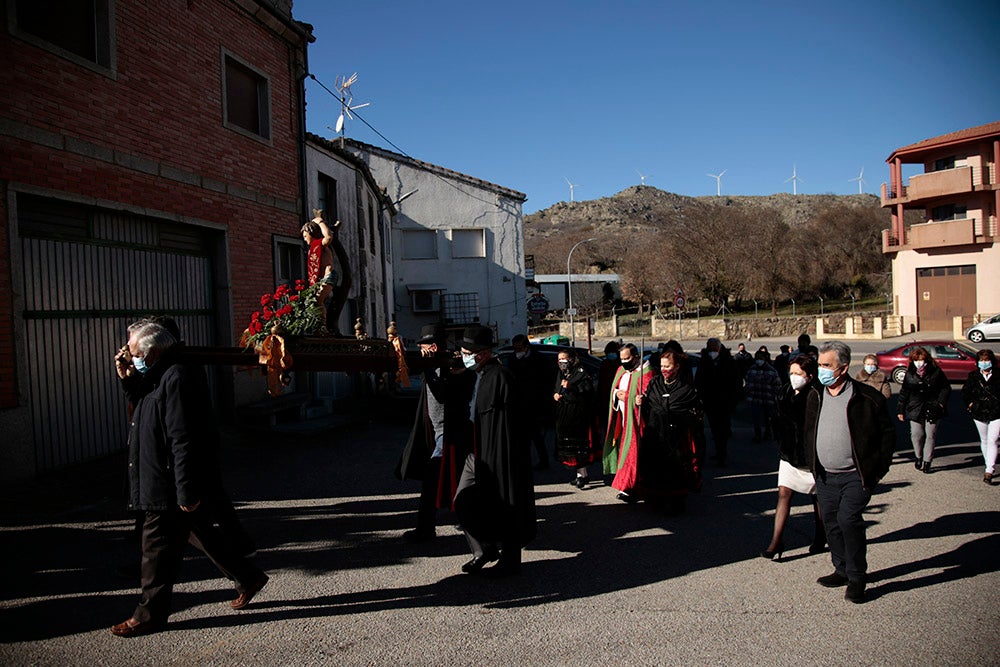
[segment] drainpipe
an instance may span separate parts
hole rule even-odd
[[[300,191],[300,225],[305,223],[309,218],[308,212],[309,206],[307,197],[308,193],[308,177],[306,153],[306,98],[305,81],[309,74],[308,57],[308,50],[309,38],[303,38],[302,55],[302,70],[297,79],[297,92],[299,96],[298,113],[299,117],[298,140],[300,179],[299,187]]]

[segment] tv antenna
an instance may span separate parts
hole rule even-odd
[[[355,73],[348,77],[338,77],[335,82],[335,86],[340,96],[341,107],[342,109],[335,126],[334,131],[342,136],[344,130],[345,118],[353,120],[352,111],[369,106],[370,102],[357,105],[352,105],[353,101],[353,97],[350,92],[350,88],[357,81],[358,75],[356,71]]]
[[[574,202],[574,193],[575,187],[579,187],[579,185],[571,183],[569,179],[564,177],[569,187],[570,191],[570,202]]]
[[[725,174],[727,170],[725,169],[718,174],[712,174],[710,173],[706,175],[713,178],[717,179],[717,196],[721,196],[721,177]]]
[[[858,177],[847,179],[850,181],[858,181],[859,190],[859,194],[863,194],[863,186],[864,182],[863,177],[864,167],[862,167]]]
[[[636,170],[640,178],[641,184],[642,185],[644,186],[647,178],[651,178],[651,175],[645,175],[640,172]]]
[[[797,172],[795,163],[793,163],[793,175],[784,181],[786,183],[790,181],[793,183],[793,195],[797,195],[797,181],[804,180],[797,176]]]

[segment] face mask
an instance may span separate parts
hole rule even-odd
[[[469,369],[474,369],[477,364],[475,358],[475,354],[466,354],[462,353],[462,360],[465,367]]]
[[[808,382],[807,378],[793,373],[790,377],[790,383],[793,389],[797,391],[802,389]]]
[[[569,367],[569,363],[570,362],[561,360],[557,362],[560,369],[566,371]]]
[[[925,364],[925,360],[916,360],[913,362],[915,369],[919,370],[923,368]]]
[[[633,359],[627,360],[629,361],[622,360],[621,364],[624,369],[631,371],[636,367],[636,361]]]
[[[877,365],[867,364],[865,364],[864,367],[865,372],[866,372],[870,375],[874,374],[877,370]]]
[[[821,384],[825,386],[830,386],[835,383],[836,378],[835,370],[822,367],[818,369],[817,377]]]
[[[678,368],[674,367],[668,370],[666,369],[661,369],[661,374],[665,380],[669,380],[675,377]]]
[[[754,361],[755,365],[759,367],[764,365],[764,360],[760,359],[758,359]]]
[[[711,351],[707,354],[709,355],[710,359],[714,360],[718,358],[720,352],[716,351]]]
[[[132,357],[132,361],[133,365],[137,372],[141,374],[145,374],[149,369],[145,361],[144,357]]]
[[[988,360],[982,360],[977,362],[978,368],[983,371],[989,371],[992,367],[992,362]]]
[[[515,355],[517,359],[523,359],[527,357],[528,355],[528,350],[521,352],[516,352]]]

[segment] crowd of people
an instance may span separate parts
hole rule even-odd
[[[776,512],[771,540],[760,556],[780,561],[794,491],[812,496],[816,532],[809,553],[830,552],[834,572],[816,580],[825,587],[846,587],[845,600],[864,602],[867,570],[864,510],[891,462],[896,437],[887,402],[892,388],[870,354],[856,377],[850,377],[851,348],[837,341],[814,346],[804,333],[793,351],[784,345],[774,360],[764,345],[752,355],[741,342],[734,354],[717,338],[709,338],[696,364],[675,340],[646,356],[634,345],[609,343],[596,378],[584,367],[575,348],[559,349],[556,372],[548,371],[524,335],[513,338],[513,353],[502,363],[490,327],[468,327],[451,350],[444,326],[427,325],[418,338],[423,380],[414,424],[396,468],[396,477],[422,481],[414,525],[402,537],[419,542],[436,537],[437,509],[453,509],[468,542],[471,558],[461,567],[464,573],[501,577],[519,573],[522,550],[536,535],[532,450],[536,451],[538,470],[549,466],[545,435],[549,421],[555,425],[554,459],[569,469],[571,486],[581,491],[591,487],[590,467],[600,464],[604,480],[624,503],[646,502],[669,514],[683,513],[688,495],[700,490],[710,434],[715,466],[727,466],[734,410],[743,399],[750,405],[754,442],[775,438],[778,446]],[[141,545],[141,599],[131,617],[110,629],[116,636],[131,637],[162,629],[170,612],[171,592],[188,542],[202,550],[237,589],[231,608],[244,609],[269,580],[248,558],[254,549],[224,492],[205,371],[181,360],[182,343],[175,324],[166,318],[148,318],[128,327],[128,343],[113,359],[130,409],[129,454],[129,509],[136,512]],[[898,400],[897,419],[908,424],[917,470],[931,473],[938,424],[945,413],[950,386],[930,354],[914,347]],[[1000,434],[1000,377],[994,352],[982,350],[962,389],[963,402],[980,433],[985,483],[993,484]]]

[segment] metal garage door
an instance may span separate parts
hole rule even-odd
[[[976,312],[977,297],[976,286],[976,265],[971,265],[955,266],[917,269],[917,303],[918,327],[925,332],[935,330],[948,331],[952,329],[954,316],[970,316]]]
[[[125,405],[114,370],[113,355],[124,342],[127,324],[149,314],[171,315],[178,322],[184,339],[191,344],[211,344],[215,341],[213,298],[213,244],[218,243],[218,233],[193,226],[170,223],[22,194],[18,196],[18,235],[20,239],[24,340],[37,467],[39,472],[112,453],[124,448],[127,426]]]

